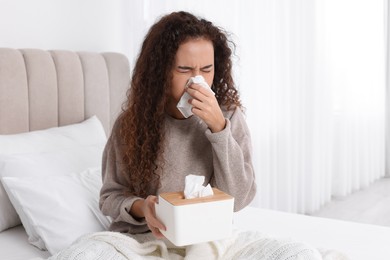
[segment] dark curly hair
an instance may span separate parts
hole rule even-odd
[[[176,53],[180,45],[190,39],[203,38],[212,42],[214,49],[215,76],[213,80],[212,89],[219,104],[227,109],[234,107],[241,107],[240,99],[232,78],[232,63],[231,59],[233,43],[229,40],[226,32],[204,19],[199,18],[187,12],[175,12],[163,17],[151,27],[145,38],[132,74],[131,86],[127,94],[127,100],[123,107],[123,110],[119,118],[119,139],[125,148],[123,158],[125,172],[123,172],[128,183],[126,193],[142,197],[155,193],[160,184],[158,169],[164,165],[163,153],[165,112],[167,106],[169,90],[171,86],[172,72]]]

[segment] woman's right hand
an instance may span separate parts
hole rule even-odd
[[[142,209],[144,217],[147,223],[147,225],[153,234],[156,238],[163,238],[164,236],[160,231],[160,229],[165,231],[166,227],[156,218],[155,208],[155,204],[158,203],[158,199],[156,196],[150,195],[143,201],[143,204]]]

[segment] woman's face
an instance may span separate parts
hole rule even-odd
[[[185,86],[190,77],[193,77],[197,75],[202,75],[205,79],[209,86],[211,86],[214,78],[214,49],[212,41],[201,38],[194,39],[191,39],[180,45],[176,54],[173,68],[172,69],[172,80],[169,99],[168,109],[167,113],[176,118],[184,118],[176,106],[185,90]]]

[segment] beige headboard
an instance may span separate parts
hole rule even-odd
[[[48,51],[33,49],[20,49],[0,48],[0,134],[11,134],[43,129],[80,122],[96,114],[103,124],[107,134],[109,134],[113,123],[118,114],[125,99],[130,79],[130,72],[128,60],[124,55],[116,53],[75,52],[62,50]]]

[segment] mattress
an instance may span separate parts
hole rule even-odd
[[[21,224],[19,226],[6,230],[0,233],[0,259],[5,260],[26,260],[38,257],[45,258],[50,256],[49,252],[45,251],[42,251],[28,243],[28,238],[25,230]]]
[[[250,207],[248,207],[234,214],[234,225],[239,228],[247,230],[256,230],[272,236],[291,238],[309,243],[317,248],[324,250],[334,250],[343,253],[352,260],[367,260],[371,259],[380,260],[390,260],[390,228],[388,227],[357,223],[309,216],[282,212]]]

